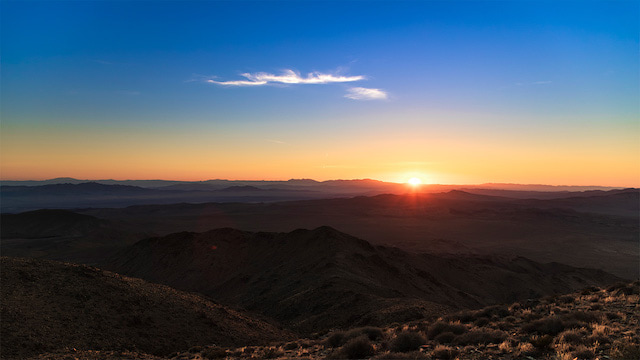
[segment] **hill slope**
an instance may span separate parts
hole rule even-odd
[[[589,285],[600,285],[617,281],[616,277],[602,271],[575,268],[558,264],[540,264],[521,257],[511,258],[462,256],[449,258],[423,254],[410,254],[399,249],[372,245],[365,241],[340,232],[329,227],[321,227],[314,230],[298,230],[288,233],[245,232],[228,228],[201,233],[177,233],[164,237],[142,240],[111,259],[105,267],[121,273],[168,285],[183,290],[200,292],[224,303],[236,304],[274,318],[304,333],[357,325],[378,325],[421,318],[459,308],[474,307],[555,293],[566,292]]]
[[[18,358],[70,348],[81,350],[136,350],[157,355],[167,355],[172,352],[185,350],[195,345],[218,344],[227,346],[265,343],[289,338],[290,334],[266,322],[215,303],[201,296],[178,291],[162,285],[151,284],[139,279],[130,278],[91,267],[51,261],[2,257],[0,261],[2,286],[0,290],[2,301],[1,344],[2,358]]]

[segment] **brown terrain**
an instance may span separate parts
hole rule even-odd
[[[598,268],[627,279],[637,279],[640,262],[638,243],[640,236],[640,192],[636,189],[620,191],[603,192],[596,196],[583,196],[546,200],[526,200],[474,194],[458,191],[433,194],[385,195],[362,197],[267,203],[214,203],[135,206],[118,209],[85,209],[77,212],[107,220],[120,222],[121,229],[165,235],[181,231],[205,232],[214,228],[229,227],[250,231],[289,232],[299,228],[311,229],[327,225],[378,245],[395,246],[411,252],[457,254],[461,253],[494,254],[523,256],[539,262],[557,262],[578,267]]]
[[[578,193],[564,188],[551,194],[541,189],[486,187],[435,193],[408,193],[292,201],[161,204],[184,190],[197,199],[197,192],[246,201],[303,192],[318,197],[357,191],[352,182],[322,182],[295,180],[287,182],[212,182],[193,184],[162,182],[154,189],[101,184],[3,189],[15,206],[38,204],[38,195],[55,205],[97,201],[138,201],[142,195],[158,205],[137,205],[124,208],[44,209],[19,213],[1,213],[2,263],[0,358],[106,359],[117,358],[276,358],[487,359],[638,359],[638,285],[609,285],[639,278],[640,198],[638,189],[584,189]],[[369,191],[381,190],[388,184],[363,181]]]
[[[446,257],[427,254],[412,254],[396,248],[375,246],[326,226],[312,230],[298,230],[288,233],[245,232],[227,228],[201,233],[177,233],[163,237],[143,240],[124,250],[105,264],[105,268],[124,274],[168,285],[182,290],[202,293],[226,304],[235,304],[278,320],[295,330],[307,334],[339,327],[382,325],[397,321],[408,321],[456,309],[471,308],[570,291],[588,286],[609,284],[619,279],[600,270],[581,269],[555,263],[541,264],[521,257],[507,258],[479,256],[464,256]]]
[[[198,345],[216,344],[225,346],[256,345],[292,338],[292,334],[260,318],[221,305],[203,296],[175,290],[166,286],[154,284],[87,266],[43,260],[1,257],[1,264],[1,346],[2,358],[22,358],[46,352],[67,351],[71,349],[84,350],[136,350],[144,353],[166,356],[175,351]]]

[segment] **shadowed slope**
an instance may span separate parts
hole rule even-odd
[[[201,292],[222,302],[239,305],[275,318],[300,331],[310,332],[357,325],[379,325],[397,321],[405,321],[442,313],[456,308],[473,307],[554,293],[566,292],[583,286],[613,282],[618,278],[601,271],[582,269],[556,264],[540,264],[523,258],[445,257],[411,254],[396,248],[374,247],[367,242],[326,226],[312,230],[298,230],[288,233],[245,232],[228,228],[214,230],[200,234],[185,232],[140,241],[111,260],[106,267],[122,273],[169,285],[184,290]]]
[[[90,267],[50,261],[1,257],[2,299],[1,346],[2,358],[20,358],[44,352],[51,352],[65,348],[118,350],[136,350],[157,355],[165,355],[197,345],[215,344],[228,345],[263,344],[270,341],[286,339],[291,335],[270,324],[250,316],[215,303],[201,296],[182,292],[160,285],[151,284],[139,279],[130,278]]]

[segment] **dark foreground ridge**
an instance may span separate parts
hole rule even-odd
[[[336,331],[317,337],[275,342],[265,346],[226,347],[217,345],[195,346],[162,358],[183,359],[310,359],[436,360],[470,359],[474,360],[497,359],[514,360],[518,359],[561,360],[634,360],[640,358],[640,327],[637,314],[640,310],[639,282],[629,284],[618,284],[604,288],[587,287],[576,293],[458,312],[434,319],[426,319],[384,327],[363,327],[342,331]],[[100,350],[69,349],[34,357],[40,359],[66,360],[70,358],[93,359],[160,359],[155,356],[131,350]]]
[[[326,226],[310,230],[297,230],[287,233],[249,232],[226,228],[200,233],[185,232],[143,240],[124,250],[104,264],[105,268],[120,273],[171,286],[181,290],[202,293],[222,303],[231,304],[271,317],[294,330],[307,335],[335,328],[347,328],[355,326],[378,326],[436,316],[459,309],[473,308],[554,294],[566,293],[588,286],[608,285],[621,279],[600,270],[584,269],[553,263],[543,264],[519,257],[458,256],[446,257],[427,254],[414,254],[390,247],[377,246]]]
[[[61,351],[65,349],[90,350],[135,350],[145,353],[163,356],[198,345],[216,344],[225,346],[256,345],[289,338],[291,334],[265,321],[218,304],[202,296],[178,291],[166,286],[151,284],[139,279],[130,278],[91,267],[52,261],[1,257],[1,297],[2,301],[1,342],[1,358],[23,358],[41,353]]]

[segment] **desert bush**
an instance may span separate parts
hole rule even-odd
[[[498,349],[503,353],[508,353],[512,351],[512,347],[510,342],[508,341],[503,341],[503,342],[499,344]]]
[[[573,330],[568,330],[564,331],[558,335],[557,340],[560,343],[566,343],[574,345],[584,345],[586,336],[581,332],[577,330],[571,329]]]
[[[493,305],[495,306],[490,306],[478,311],[477,316],[477,318],[483,317],[492,318],[502,318],[507,316],[511,314],[510,313],[507,307],[503,305]]]
[[[473,322],[476,318],[476,312],[469,310],[464,310],[453,314],[449,315],[445,318],[450,321],[459,321],[463,323],[469,323]]]
[[[522,331],[529,333],[537,333],[541,335],[547,334],[550,335],[556,335],[565,329],[565,325],[562,320],[555,316],[552,316],[531,322],[522,326]]]
[[[479,344],[500,343],[506,339],[507,335],[505,332],[497,330],[486,330],[472,330],[456,337],[454,342],[459,345],[472,345]]]
[[[488,317],[480,317],[475,320],[473,324],[478,327],[482,327],[488,324],[489,324],[490,320]]]
[[[622,283],[618,283],[607,288],[608,289],[606,290],[614,295],[629,295],[640,294],[638,283],[639,282],[635,282],[630,284]]]
[[[284,352],[283,352],[278,349],[274,347],[269,347],[263,352],[262,357],[262,358],[267,359],[271,359],[280,357],[284,355]]]
[[[334,348],[339,347],[344,344],[345,338],[345,333],[342,331],[336,331],[332,333],[331,334],[325,341],[326,346],[328,346]]]
[[[435,339],[436,336],[444,332],[451,332],[457,335],[462,334],[467,331],[467,327],[459,323],[449,323],[441,321],[437,321],[430,326],[427,332],[428,339]]]
[[[576,350],[571,353],[571,357],[572,355],[575,359],[582,360],[590,360],[595,358],[595,356],[594,352],[585,346],[579,346]]]
[[[419,349],[421,345],[425,344],[426,341],[422,335],[416,332],[405,331],[398,334],[391,342],[390,347],[393,352],[406,352],[415,350]]]
[[[571,322],[571,320],[587,324],[590,323],[598,322],[602,316],[601,312],[597,311],[590,312],[582,311],[573,311],[569,313],[562,315],[562,320],[566,322]]]
[[[599,290],[599,288],[592,286],[585,288],[581,291],[581,295],[589,295],[595,292],[598,292]]]
[[[437,359],[448,360],[453,359],[457,356],[458,352],[457,350],[452,348],[448,346],[440,345],[438,345],[433,351],[432,356]]]
[[[516,356],[521,357],[534,357],[538,355],[539,354],[539,350],[532,344],[528,342],[523,342],[525,343],[520,343],[517,348],[516,355]]]
[[[605,315],[607,319],[613,321],[622,319],[622,317],[621,313],[617,312],[606,312]]]
[[[366,335],[362,335],[359,337],[351,339],[344,344],[340,349],[340,354],[349,359],[359,359],[366,358],[374,354],[374,349],[369,339]]]
[[[360,327],[362,328],[357,328],[349,330],[344,337],[344,341],[361,336],[361,335],[365,335],[372,341],[376,341],[382,339],[384,335],[383,331],[379,328],[375,327]]]
[[[290,342],[286,344],[283,346],[284,350],[293,350],[298,348],[299,347],[298,343],[294,341],[295,342]]]
[[[515,326],[511,323],[506,321],[500,321],[496,323],[495,322],[494,326],[501,330],[505,331],[513,328]]]
[[[571,304],[575,303],[575,300],[573,296],[571,295],[564,295],[559,297],[558,297],[555,302],[558,304]]]
[[[518,302],[514,302],[513,304],[509,306],[508,310],[510,311],[508,312],[514,313],[521,309],[522,307],[522,305]]]
[[[541,351],[546,351],[550,350],[551,346],[552,342],[553,344],[554,337],[550,335],[533,335],[529,340],[530,343],[537,349]]]
[[[640,359],[640,345],[638,344],[620,343],[613,347],[610,353],[612,360],[617,360]]]
[[[456,336],[456,335],[451,332],[443,332],[435,337],[435,341],[441,344],[447,344],[451,343]]]
[[[227,352],[225,349],[218,347],[210,347],[201,352],[201,356],[206,359],[217,359],[224,358],[227,356]]]
[[[403,353],[392,353],[388,352],[384,354],[377,356],[371,359],[378,360],[428,360],[432,359],[427,356],[427,355],[423,353],[418,351]]]

